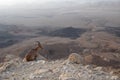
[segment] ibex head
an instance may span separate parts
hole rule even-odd
[[[43,48],[40,42],[38,41],[36,41],[39,48],[43,49]]]

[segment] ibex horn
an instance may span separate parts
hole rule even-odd
[[[39,41],[35,41],[39,44],[37,45],[42,48],[43,50],[43,48],[40,42]]]

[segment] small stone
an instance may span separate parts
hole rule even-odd
[[[72,78],[72,74],[68,73],[63,73],[59,76],[59,80],[67,80],[68,78]]]
[[[106,79],[110,78],[108,77],[110,76],[106,76]]]
[[[47,62],[43,60],[42,59],[42,64],[45,64]]]
[[[31,65],[34,65],[34,62],[32,62]]]
[[[86,63],[91,64],[93,61],[93,56],[91,55],[87,55],[87,57],[86,55],[84,59]]]
[[[9,74],[11,72],[7,71],[6,74]]]
[[[12,75],[13,76],[15,76],[17,74],[13,72]]]
[[[67,78],[69,79],[64,79],[67,80],[78,80],[74,78]]]
[[[41,70],[37,70],[33,73],[37,74],[40,74],[48,71],[48,69],[39,69]]]
[[[112,71],[110,73],[112,76],[114,72]]]
[[[32,79],[36,78],[35,77],[34,74],[30,74],[29,78]]]
[[[94,70],[101,71],[102,69],[102,67],[98,67],[94,68]]]
[[[89,78],[93,77],[91,76],[93,75],[88,75]]]
[[[111,79],[114,80],[118,80],[119,77],[117,76],[112,76]]]
[[[92,70],[88,70],[89,73],[92,73]]]
[[[94,68],[90,65],[87,65],[86,64],[85,69],[91,69]]]
[[[40,63],[45,64],[47,62],[44,60],[39,60],[35,63]]]

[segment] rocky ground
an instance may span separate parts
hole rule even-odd
[[[40,60],[28,62],[24,62],[19,58],[11,55],[7,55],[6,62],[0,64],[0,80],[120,80],[120,78],[117,76],[112,74],[112,72],[109,73],[102,71],[102,67],[96,67],[92,65],[87,65],[72,63],[70,63],[69,59],[65,60],[61,59],[61,60],[50,61]]]

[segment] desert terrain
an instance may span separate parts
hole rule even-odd
[[[83,0],[67,0],[55,1],[53,0],[49,1],[42,3],[35,3],[35,2],[24,4],[13,5],[5,8],[0,7],[0,80],[18,80],[32,80],[90,80],[120,80],[120,14],[120,0],[97,0],[99,1],[94,0],[88,1],[90,0],[81,1]],[[36,46],[35,41],[39,41],[44,48],[37,53],[43,57],[40,60],[28,62],[24,62],[22,61],[26,54],[32,49]],[[71,64],[67,63],[63,64],[69,57],[70,53],[77,53],[84,60],[79,64]],[[63,79],[63,77],[69,76],[69,75],[76,78]],[[86,74],[88,77],[84,78]],[[28,74],[32,72],[34,74]],[[46,74],[47,76],[43,75]]]

